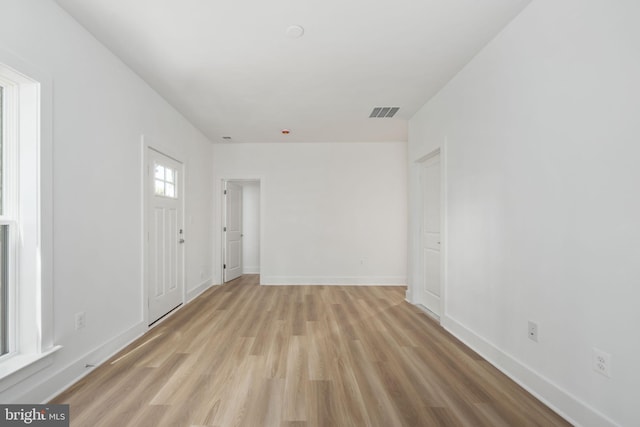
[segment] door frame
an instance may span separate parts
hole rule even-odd
[[[214,276],[218,284],[224,284],[224,272],[223,267],[225,260],[225,241],[223,227],[224,227],[226,211],[226,202],[224,192],[226,182],[258,182],[260,188],[259,193],[260,213],[259,224],[260,246],[259,250],[260,262],[260,279],[259,284],[262,285],[263,262],[265,254],[265,229],[264,224],[266,202],[265,191],[265,178],[261,176],[256,176],[249,175],[245,176],[232,176],[218,177],[214,180],[217,184],[215,190],[218,196],[214,199],[220,201],[220,208],[216,210],[216,222],[220,226],[215,228],[214,238],[216,243],[213,245],[219,253],[215,257],[214,266],[218,266],[216,271],[214,271]]]
[[[425,310],[426,313],[441,323],[443,318],[447,316],[446,307],[447,279],[447,265],[448,239],[447,226],[448,222],[447,215],[447,185],[446,138],[444,143],[440,146],[432,150],[425,155],[415,160],[413,166],[416,173],[415,183],[417,191],[417,204],[415,212],[413,235],[418,236],[418,241],[413,246],[413,259],[416,264],[414,270],[418,274],[414,274],[411,292],[410,300],[413,305],[419,305],[416,296],[417,291],[416,287],[420,286],[424,287],[424,260],[422,254],[422,230],[424,210],[423,197],[424,199],[424,190],[422,175],[422,170],[425,162],[438,155],[440,156],[440,239],[441,243],[440,250],[440,314],[439,316],[429,310]],[[422,308],[421,303],[418,307]]]
[[[150,210],[148,189],[151,183],[152,175],[147,172],[150,165],[149,149],[177,161],[182,165],[180,170],[181,176],[178,183],[178,190],[182,196],[181,201],[182,217],[179,226],[184,231],[184,235],[188,237],[188,231],[185,227],[185,218],[187,217],[186,206],[185,182],[186,178],[187,163],[181,159],[182,155],[144,134],[141,137],[141,195],[142,213],[141,218],[142,228],[141,243],[142,275],[142,307],[143,321],[145,325],[149,329],[164,321],[168,316],[166,315],[157,320],[149,326],[149,283],[148,260],[149,256],[148,239],[149,228],[148,217]],[[178,245],[179,251],[179,262],[181,265],[181,276],[182,283],[181,304],[178,309],[184,306],[186,299],[186,244]],[[175,312],[175,309],[169,313],[169,315]]]

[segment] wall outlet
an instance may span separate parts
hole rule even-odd
[[[597,372],[604,376],[609,378],[611,377],[612,359],[611,355],[603,351],[593,347],[592,355],[592,359],[593,369]]]
[[[535,342],[538,342],[538,325],[537,323],[532,321],[528,321],[528,338]]]
[[[86,323],[86,319],[85,312],[79,312],[75,314],[75,329],[78,330],[84,328]]]

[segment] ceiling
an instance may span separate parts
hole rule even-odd
[[[523,0],[181,0],[55,0],[214,142],[223,142],[223,136],[230,136],[232,142],[350,142],[407,141],[407,120],[470,60],[475,54],[531,1]],[[373,107],[401,107],[393,118],[368,118]],[[293,25],[302,25],[305,34],[299,38],[287,38],[286,29]],[[283,128],[292,130],[289,135],[281,134]]]

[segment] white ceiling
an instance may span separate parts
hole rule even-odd
[[[231,136],[235,142],[332,142],[405,141],[407,137],[407,120],[515,16],[528,4],[529,0],[126,0],[55,0],[145,80],[214,142],[222,142],[222,136]],[[369,114],[374,106],[396,106],[401,108],[394,118],[368,119]],[[306,31],[300,39],[286,38],[285,31],[290,25],[301,25]],[[286,137],[279,132],[285,127],[292,130]]]

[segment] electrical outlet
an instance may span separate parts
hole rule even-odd
[[[85,312],[77,312],[75,316],[75,329],[78,330],[84,328],[86,323],[86,319]]]
[[[528,321],[528,338],[535,342],[538,342],[538,325],[537,323],[532,321]]]
[[[611,378],[612,360],[611,355],[603,351],[593,347],[593,358],[592,356],[593,364],[593,369],[597,372],[606,377]]]

